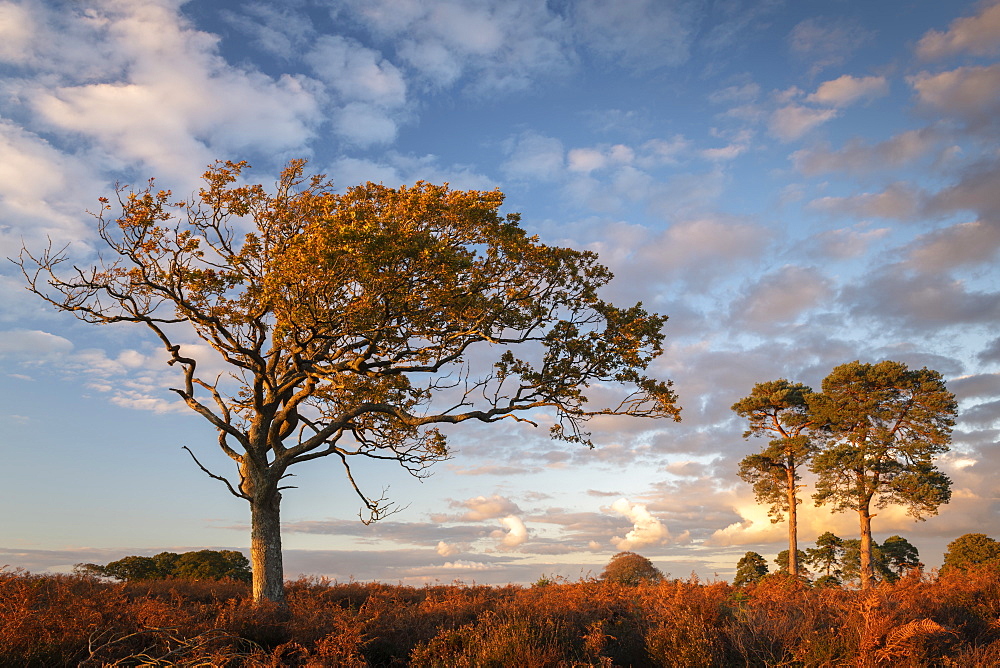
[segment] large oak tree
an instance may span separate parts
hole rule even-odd
[[[815,498],[817,504],[830,503],[835,511],[852,510],[858,513],[860,528],[860,579],[862,588],[868,589],[873,582],[871,519],[877,515],[871,510],[893,504],[904,506],[911,516],[920,519],[937,512],[938,507],[950,500],[950,479],[935,466],[934,459],[949,450],[950,436],[957,412],[957,403],[938,372],[926,368],[910,370],[904,363],[887,361],[871,364],[856,361],[835,367],[822,383],[822,392],[808,398],[814,421],[823,426],[826,444],[812,460],[812,469],[818,476]]]
[[[640,304],[620,309],[600,299],[597,291],[613,277],[592,252],[547,246],[524,232],[516,214],[500,215],[501,192],[456,191],[425,183],[394,189],[370,183],[336,193],[323,176],[305,177],[303,160],[286,167],[273,191],[239,182],[246,163],[217,163],[204,174],[205,185],[193,202],[174,202],[168,190],[118,188],[116,202],[103,199],[97,226],[112,258],[89,268],[68,267],[65,253],[24,251],[20,262],[31,289],[56,307],[91,323],[132,323],[151,329],[183,376],[174,393],[218,430],[218,446],[238,465],[235,481],[200,467],[250,504],[254,599],[284,601],[280,529],[281,482],[291,466],[323,457],[338,458],[372,521],[392,508],[385,498],[365,493],[352,474],[351,461],[360,457],[395,462],[417,476],[449,454],[446,437],[436,426],[511,419],[534,424],[534,413],[553,415],[552,437],[590,445],[584,422],[597,414],[680,418],[671,384],[645,376],[645,368],[661,353],[663,316],[646,312]],[[232,372],[220,377],[200,373],[207,363],[184,344],[196,338],[210,344]]]

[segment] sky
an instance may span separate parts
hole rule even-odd
[[[876,541],[898,533],[915,545],[928,568],[940,565],[946,543],[966,532],[1000,535],[1000,271],[1000,3],[927,0],[620,0],[288,0],[284,2],[146,0],[0,1],[0,258],[64,245],[75,264],[93,263],[102,247],[90,211],[119,184],[155,183],[182,195],[196,192],[204,168],[217,159],[248,160],[252,183],[272,184],[286,162],[299,157],[343,189],[369,180],[393,187],[421,180],[507,194],[502,212],[521,212],[523,227],[546,243],[596,251],[616,276],[603,295],[621,307],[638,302],[667,317],[665,353],[652,364],[653,376],[672,379],[684,410],[681,424],[622,418],[594,424],[594,449],[549,440],[546,429],[513,423],[467,426],[449,433],[455,454],[423,482],[384,462],[359,467],[355,476],[369,493],[386,488],[400,512],[368,527],[358,520],[360,504],[333,460],[301,464],[282,504],[286,574],[421,584],[427,582],[530,583],[544,576],[592,577],[620,550],[638,551],[671,576],[731,579],[740,556],[751,549],[771,559],[786,546],[786,525],[773,523],[736,473],[740,459],[766,444],[742,439],[744,426],[729,407],[761,381],[785,378],[815,387],[839,363],[890,359],[939,371],[960,401],[952,448],[938,463],[954,482],[951,502],[923,523],[890,506],[872,521]],[[0,565],[41,572],[167,550],[248,548],[248,506],[200,471],[182,447],[189,446],[212,471],[233,473],[209,426],[166,390],[177,379],[152,337],[126,326],[92,326],[55,311],[29,292],[16,265],[3,261],[0,278]],[[808,475],[799,522],[803,549],[825,531],[856,538],[858,516],[814,507]]]

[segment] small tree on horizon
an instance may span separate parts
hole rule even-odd
[[[450,454],[441,425],[512,420],[536,426],[536,414],[545,414],[553,438],[592,446],[586,423],[591,417],[613,415],[681,419],[670,382],[650,378],[644,371],[662,351],[664,317],[644,310],[641,304],[619,309],[597,295],[613,276],[593,252],[548,246],[525,233],[516,214],[500,215],[501,192],[455,191],[422,182],[396,190],[368,182],[338,195],[322,175],[306,177],[302,160],[290,162],[271,194],[261,185],[239,185],[246,162],[218,162],[204,174],[205,185],[193,202],[175,202],[168,190],[118,188],[116,202],[102,197],[96,228],[111,257],[92,266],[68,268],[65,252],[50,248],[37,254],[23,248],[19,261],[30,290],[60,310],[94,324],[131,323],[150,330],[182,377],[172,392],[216,429],[219,447],[236,464],[235,480],[208,470],[185,445],[200,469],[250,505],[254,600],[284,603],[280,505],[290,467],[325,457],[336,459],[364,508],[362,521],[375,521],[394,511],[387,498],[365,492],[355,478],[352,462],[366,459],[396,463],[418,478]],[[229,373],[211,371],[220,362]]]
[[[886,565],[894,576],[891,581],[895,581],[914,570],[923,568],[923,564],[919,561],[919,550],[902,536],[894,535],[887,538],[881,545],[881,552]]]
[[[844,543],[844,554],[842,560],[841,575],[844,581],[850,582],[861,586],[861,539],[846,539]],[[893,582],[897,579],[887,560],[880,544],[873,540],[871,546],[871,567],[872,571],[871,580],[872,585],[884,582]]]
[[[844,552],[844,540],[828,531],[820,535],[815,542],[816,548],[806,548],[806,559],[818,572],[822,571],[825,577],[832,578],[840,576],[840,562]]]
[[[773,562],[778,566],[778,572],[791,574],[789,567],[789,552],[787,549],[779,552]],[[811,574],[805,565],[807,562],[807,554],[800,550],[797,555],[797,561],[799,564],[799,573],[795,576],[808,580]]]
[[[630,551],[624,551],[614,555],[597,578],[602,581],[625,585],[637,585],[643,582],[659,582],[665,577],[662,573],[648,558]]]
[[[769,569],[766,559],[758,553],[749,550],[738,562],[733,584],[733,586],[739,587],[758,582],[769,573]]]

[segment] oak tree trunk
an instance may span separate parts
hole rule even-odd
[[[284,606],[285,602],[280,526],[280,506],[281,494],[276,490],[269,490],[254,496],[251,502],[251,544],[252,588],[253,598],[256,603],[271,602]]]

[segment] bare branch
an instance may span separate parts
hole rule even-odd
[[[215,474],[210,471],[204,466],[201,463],[194,454],[191,449],[186,446],[182,446],[182,449],[186,450],[200,469],[210,477],[223,482],[230,492],[234,496],[248,500],[250,500],[249,496],[241,492],[238,492],[226,478]]]

